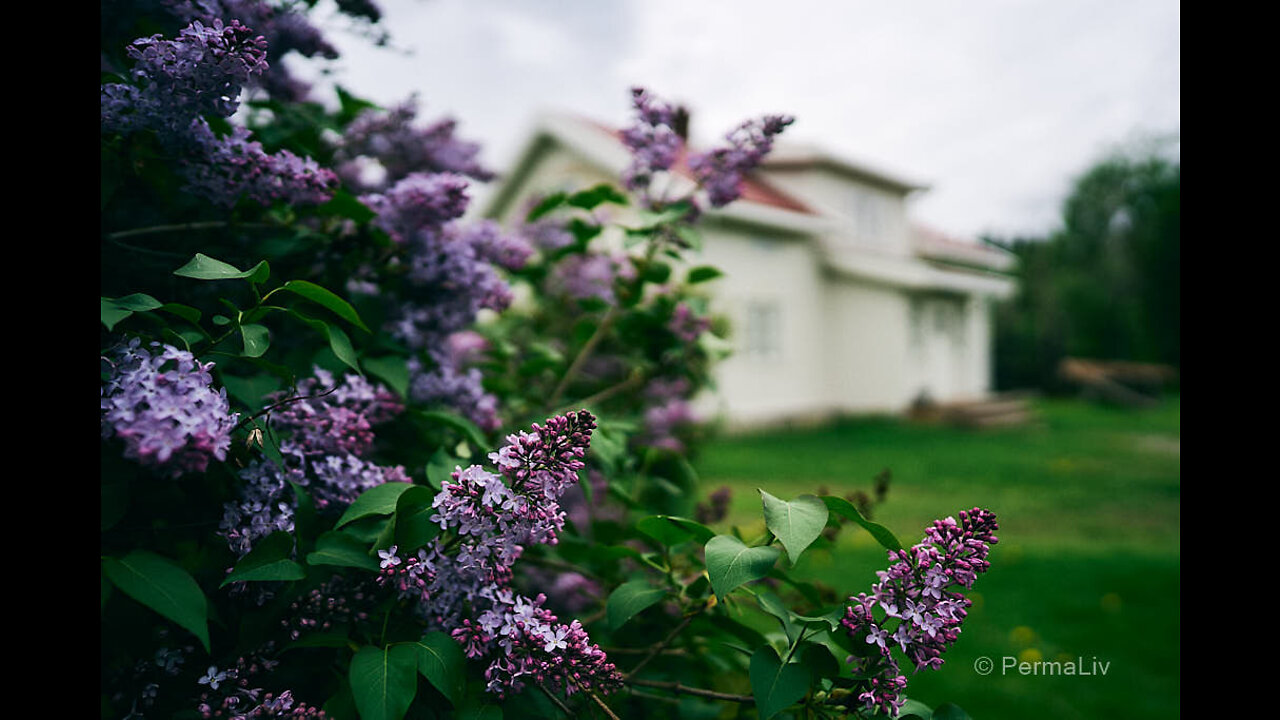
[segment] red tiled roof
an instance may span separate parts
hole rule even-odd
[[[805,204],[754,175],[749,174],[743,178],[741,199],[746,201],[794,212],[812,215],[817,214]],[[686,145],[680,151],[672,171],[690,180],[696,180],[688,165],[689,150]],[[612,136],[621,143],[622,131],[607,126],[592,120],[585,120],[592,126]]]

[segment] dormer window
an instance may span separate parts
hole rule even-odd
[[[774,300],[757,300],[748,301],[746,308],[745,342],[743,349],[746,356],[759,360],[776,360],[781,358],[781,314],[779,304]]]
[[[849,209],[854,226],[855,236],[859,241],[877,244],[881,244],[887,240],[886,233],[885,203],[881,197],[873,191],[864,188],[854,187],[850,198]]]

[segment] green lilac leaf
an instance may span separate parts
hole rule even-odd
[[[826,525],[829,514],[827,506],[818,497],[811,495],[803,495],[790,502],[783,501],[763,490],[759,490],[762,498],[764,515],[767,527],[785,547],[793,566],[807,547],[820,536]]]
[[[629,204],[627,197],[615,188],[607,183],[602,183],[586,190],[575,193],[565,201],[568,205],[588,210],[592,209],[604,202],[623,205]]]
[[[401,495],[397,500],[395,524],[393,530],[396,545],[405,553],[410,553],[424,546],[442,532],[440,526],[429,518],[436,512],[432,505],[436,494],[433,490],[425,486],[415,485]]]
[[[946,702],[935,708],[932,714],[932,720],[971,720],[970,715],[956,704],[950,702]]]
[[[107,298],[101,298],[101,310],[100,319],[102,323],[109,331],[114,330],[115,325],[133,314],[133,312],[119,307],[111,300]]]
[[[868,520],[862,515],[854,505],[844,498],[833,496],[823,496],[822,500],[829,510],[843,516],[864,528],[885,548],[892,551],[901,550],[902,546],[893,533],[883,526]]]
[[[672,546],[690,539],[695,539],[700,543],[705,543],[715,536],[715,532],[706,526],[691,519],[676,516],[664,515],[655,515],[640,519],[636,524],[637,529],[666,546]]]
[[[369,554],[369,543],[345,532],[330,531],[318,536],[316,543],[316,550],[307,555],[306,562],[310,565],[328,565],[352,567],[378,572],[380,562]]]
[[[199,638],[206,651],[210,651],[207,615],[208,611],[207,600],[199,586],[187,571],[168,559],[144,550],[136,550],[121,559],[106,557],[102,565],[103,572],[114,585],[127,595],[191,632]]]
[[[201,311],[195,308],[185,305],[177,303],[165,303],[156,309],[162,310],[177,316],[194,324],[198,323],[202,315]]]
[[[801,656],[801,664],[807,668],[811,676],[817,678],[832,678],[840,676],[841,664],[827,646],[819,643],[806,641],[800,645],[803,649]]]
[[[246,279],[254,283],[263,283],[269,278],[269,266],[266,260],[261,261],[248,271],[243,271],[225,262],[198,253],[187,264],[173,272],[174,275],[204,280]]]
[[[801,630],[792,622],[792,613],[786,605],[777,594],[769,590],[761,590],[756,593],[756,599],[761,609],[778,619],[789,642],[794,642]]]
[[[337,528],[359,519],[373,515],[389,515],[395,512],[397,503],[400,495],[412,488],[413,484],[401,482],[388,482],[367,490],[355,499],[333,527]]]
[[[686,281],[690,284],[696,284],[708,281],[723,276],[724,273],[715,267],[707,266],[700,266],[692,268],[688,273]]]
[[[767,720],[783,709],[801,700],[807,692],[810,684],[810,673],[804,666],[797,664],[783,664],[772,646],[764,645],[756,650],[752,655],[749,667],[750,682],[761,720]]]
[[[433,423],[445,425],[458,431],[477,448],[487,448],[488,442],[479,427],[472,422],[454,413],[442,411],[417,411],[418,416]]]
[[[610,630],[616,631],[637,614],[661,600],[668,593],[665,589],[653,587],[643,580],[636,580],[622,584],[610,594],[606,604],[606,613]]]
[[[286,581],[299,580],[305,578],[305,572],[301,565],[289,558],[294,548],[294,537],[288,533],[277,531],[256,542],[250,552],[241,558],[219,586],[224,587],[230,583],[242,581]]]
[[[413,644],[398,643],[384,648],[369,646],[362,647],[351,660],[349,673],[350,685],[357,710],[362,720],[402,720],[416,694],[417,686],[417,653]]]
[[[303,280],[292,280],[285,283],[281,289],[292,293],[325,307],[343,319],[368,332],[369,330],[354,308],[345,300],[322,286]]]
[[[569,196],[564,192],[557,192],[546,197],[530,210],[526,217],[526,222],[533,222],[565,202]]]
[[[372,374],[380,378],[395,392],[403,399],[408,396],[409,376],[406,359],[398,354],[379,357],[366,357],[362,362],[365,369]]]
[[[268,327],[257,324],[247,324],[240,327],[243,340],[243,355],[247,357],[261,357],[266,351],[270,344]]]
[[[462,698],[465,685],[465,657],[458,642],[444,632],[433,631],[425,634],[420,641],[411,644],[417,655],[417,667],[419,672],[456,707]]]
[[[118,307],[127,310],[138,312],[146,312],[164,307],[164,305],[154,298],[148,295],[139,293],[129,295],[110,301]]]
[[[718,597],[723,599],[726,594],[744,583],[765,577],[773,566],[780,554],[778,549],[770,546],[756,547],[747,547],[741,540],[729,535],[717,535],[707,542],[705,548],[706,567],[713,590]]]

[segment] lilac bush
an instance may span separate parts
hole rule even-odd
[[[686,158],[683,111],[644,89],[632,91],[635,122],[620,135],[633,157],[620,182],[542,195],[510,227],[465,218],[474,184],[494,177],[452,118],[419,121],[416,98],[384,110],[340,87],[337,108],[310,101],[311,88],[289,73],[286,61],[334,59],[338,53],[302,2],[267,0],[123,0],[103,16],[100,112],[102,151],[102,714],[103,718],[442,717],[655,716],[679,696],[737,705],[759,716],[894,713],[905,697],[900,662],[936,669],[971,607],[962,592],[986,566],[995,518],[979,509],[939,523],[909,552],[845,498],[802,496],[788,502],[761,492],[766,534],[716,532],[730,504],[727,490],[694,508],[698,480],[690,462],[702,433],[691,400],[710,380],[712,335],[724,332],[696,287],[719,271],[696,267],[698,205],[729,203],[791,118],[770,115],[730,132],[727,147]],[[819,537],[831,538],[845,525],[869,529],[894,560],[871,593],[841,604],[833,590],[799,582],[790,565]],[[336,7],[370,33],[381,11],[368,0],[339,0]],[[825,626],[856,648],[842,669],[814,633]],[[745,619],[752,612],[777,617],[784,634],[761,635]],[[671,172],[694,175],[694,195],[669,198]],[[779,683],[761,687],[758,668],[776,666]]]

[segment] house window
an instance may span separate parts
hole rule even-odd
[[[749,301],[747,305],[744,350],[745,355],[752,358],[773,360],[781,357],[781,314],[777,301]]]
[[[879,243],[885,239],[884,219],[884,210],[882,200],[875,192],[859,188],[854,190],[851,202],[852,217],[857,238],[862,241],[873,243]]]

